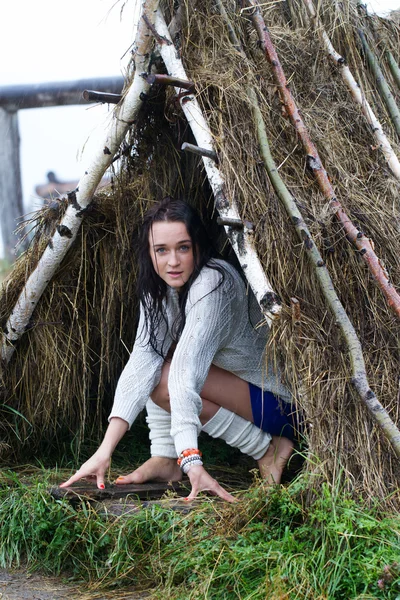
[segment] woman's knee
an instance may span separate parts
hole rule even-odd
[[[170,411],[170,405],[168,387],[169,363],[164,363],[159,383],[154,389],[151,395],[153,402],[164,409]]]

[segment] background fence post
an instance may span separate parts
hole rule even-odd
[[[4,246],[4,256],[11,264],[15,259],[15,248],[17,239],[14,233],[18,223],[17,219],[21,217],[24,212],[23,207],[19,149],[18,111],[11,112],[0,107],[0,221],[1,233]]]

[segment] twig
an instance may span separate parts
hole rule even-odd
[[[195,84],[191,81],[181,79],[172,77],[164,74],[151,73],[150,75],[145,74],[146,81],[151,85],[155,83],[162,85],[169,85],[177,87],[183,89],[187,90],[191,93],[194,93],[195,89]]]
[[[198,146],[186,142],[182,144],[181,149],[182,151],[189,152],[195,154],[199,156],[203,156],[207,157],[211,159],[215,162],[218,163],[218,157],[217,153],[213,150],[205,149],[206,148],[201,148]]]
[[[393,54],[388,50],[387,49],[385,53],[389,66],[390,70],[398,88],[399,88],[400,91],[400,69],[396,61],[393,56]]]
[[[118,104],[122,97],[122,95],[120,94],[109,93],[90,90],[84,90],[82,94],[83,99],[87,101],[91,101],[105,103],[114,104]]]

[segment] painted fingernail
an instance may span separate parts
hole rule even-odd
[[[125,478],[123,476],[119,476],[117,479],[117,481],[122,480]]]
[[[189,498],[187,497],[183,499],[186,501],[189,501]]]
[[[105,485],[104,484],[100,484],[99,487],[101,489],[105,489]]]

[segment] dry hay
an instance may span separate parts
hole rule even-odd
[[[281,321],[274,327],[268,349],[283,363],[286,376],[297,393],[297,400],[306,417],[310,460],[307,469],[322,473],[332,482],[341,471],[349,486],[372,496],[386,497],[397,489],[400,475],[395,456],[349,384],[349,363],[345,346],[288,217],[271,188],[262,163],[245,88],[248,81],[257,88],[274,158],[322,253],[338,293],[362,341],[370,385],[393,419],[399,422],[399,322],[386,306],[364,263],[348,243],[307,168],[300,142],[282,110],[268,64],[258,46],[256,35],[245,15],[229,0],[225,4],[250,61],[246,64],[231,46],[224,23],[211,0],[186,0],[181,45],[182,58],[212,128],[229,197],[235,197],[244,218],[255,223],[258,253],[285,307]],[[136,308],[134,283],[136,267],[132,247],[141,214],[149,202],[167,195],[185,194],[210,219],[213,213],[210,192],[198,159],[180,153],[181,143],[192,139],[172,92],[153,88],[131,142],[133,146],[110,190],[98,196],[77,241],[45,293],[34,315],[32,326],[18,345],[18,353],[4,373],[4,389],[1,402],[26,416],[33,428],[4,408],[3,431],[17,456],[15,435],[36,445],[44,435],[53,437],[65,426],[80,439],[96,429],[109,408],[116,381],[133,342]],[[328,62],[299,0],[265,4],[264,15],[293,93],[342,204],[355,223],[371,238],[394,283],[400,282],[399,182],[391,175],[357,106],[353,103],[336,69]],[[373,80],[364,65],[356,29],[361,26],[379,54],[388,46],[399,63],[399,26],[394,22],[358,13],[354,3],[322,1],[319,13],[338,51],[345,55],[399,156],[399,144]],[[4,287],[1,314],[3,324],[43,241],[38,235],[30,255],[21,259]],[[301,323],[293,323],[289,307],[292,296],[301,302]],[[47,209],[40,218],[54,228],[56,221]],[[172,15],[173,0],[165,10]]]

